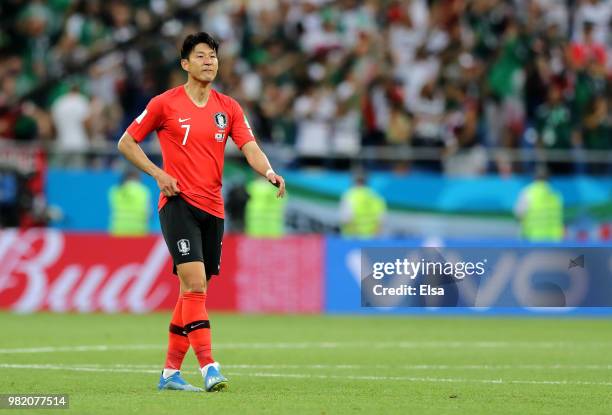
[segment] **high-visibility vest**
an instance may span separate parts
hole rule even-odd
[[[277,198],[277,188],[265,180],[258,179],[251,182],[247,187],[247,192],[249,196],[245,211],[245,231],[248,236],[259,238],[277,238],[283,236],[284,232],[284,217],[286,202],[286,198]]]
[[[343,196],[349,205],[352,213],[350,220],[342,226],[341,231],[344,236],[353,237],[371,237],[376,235],[379,231],[382,218],[386,211],[386,205],[383,199],[372,190],[364,186],[354,186]]]
[[[528,202],[528,206],[522,218],[522,233],[525,239],[532,241],[559,241],[563,239],[563,209],[561,197],[550,187],[548,183],[541,181],[536,181],[527,187],[526,191],[526,195]]]
[[[111,234],[121,236],[136,236],[148,234],[149,228],[150,202],[150,192],[146,186],[134,180],[129,180],[120,185],[112,187],[109,193],[111,216],[109,230]]]

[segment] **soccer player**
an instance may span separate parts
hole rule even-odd
[[[210,325],[205,305],[207,285],[211,277],[219,274],[224,216],[224,210],[221,192],[225,144],[229,136],[241,150],[252,168],[278,188],[277,198],[285,195],[285,179],[275,173],[266,156],[257,144],[248,122],[239,104],[233,99],[216,91],[212,86],[218,70],[218,42],[207,33],[201,32],[187,36],[182,45],[180,65],[189,74],[185,84],[169,90],[151,99],[146,108],[130,125],[119,141],[118,148],[127,159],[143,171],[155,178],[161,192],[158,206],[162,232],[174,263],[173,272],[178,275],[180,282],[180,294],[171,319],[166,363],[159,380],[158,389],[203,391],[187,383],[180,375],[181,364],[190,345],[193,349],[200,365],[206,391],[220,391],[227,387],[229,381],[220,373],[219,364],[212,358]],[[142,150],[139,144],[153,130],[157,132],[163,159],[163,170],[155,165]]]

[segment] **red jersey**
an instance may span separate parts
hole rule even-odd
[[[589,44],[576,42],[571,44],[570,49],[572,59],[576,65],[582,68],[587,64],[589,60],[595,60],[599,65],[606,65],[606,49],[604,45],[596,43]]]
[[[208,101],[204,107],[198,107],[187,94],[183,84],[151,99],[145,110],[132,123],[126,131],[139,143],[154,129],[157,133],[163,158],[163,169],[177,180],[181,196],[190,204],[220,218],[224,218],[224,206],[221,192],[225,145],[229,135],[239,148],[254,138],[252,131],[240,105],[232,98],[211,89]],[[166,196],[160,193],[158,208],[161,209],[167,201]]]

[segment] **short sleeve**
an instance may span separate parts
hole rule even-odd
[[[247,142],[256,140],[254,136],[249,123],[241,107],[236,101],[232,101],[233,107],[232,124],[230,134],[231,138],[240,150]]]
[[[158,129],[161,125],[163,121],[163,112],[161,99],[158,95],[151,100],[143,112],[131,123],[127,130],[128,134],[134,138],[138,142],[142,141],[153,131]]]

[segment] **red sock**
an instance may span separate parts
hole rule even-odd
[[[211,340],[210,325],[205,306],[206,294],[199,292],[184,292],[183,297],[182,314],[184,325],[190,344],[194,351],[201,367],[214,362],[211,351]]]
[[[190,343],[184,329],[182,321],[182,308],[183,300],[180,295],[173,312],[169,329],[168,348],[165,368],[180,370],[184,357],[189,348]]]

